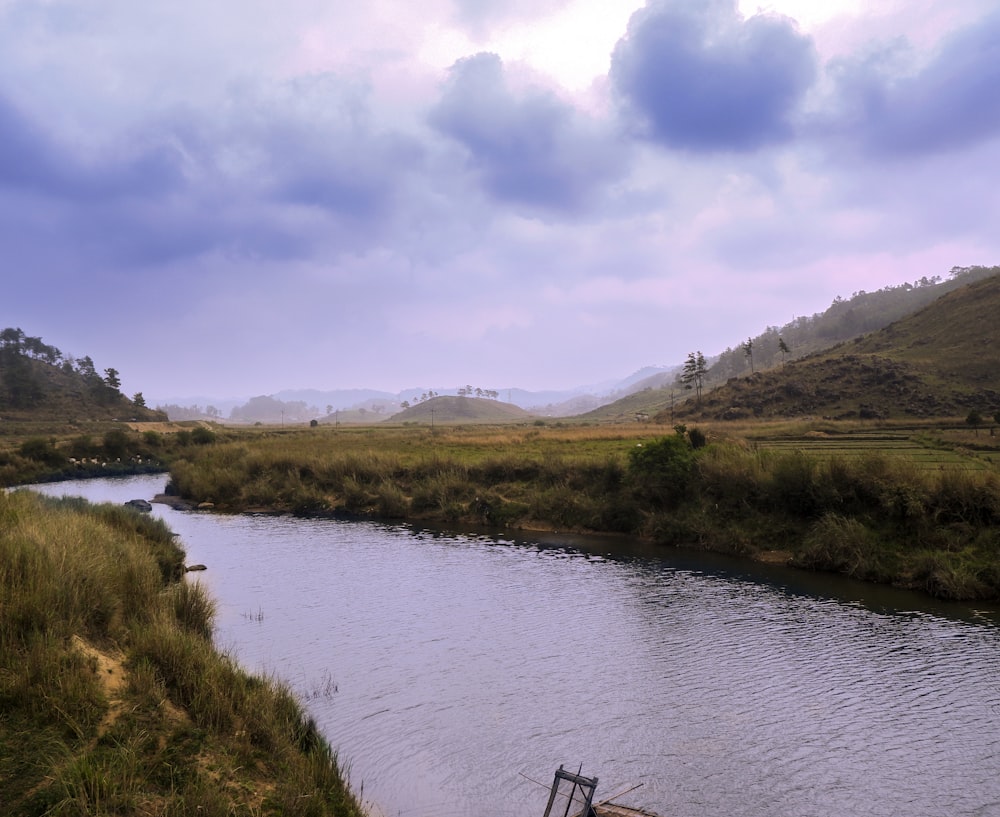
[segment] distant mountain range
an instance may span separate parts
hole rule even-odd
[[[237,422],[296,423],[329,419],[341,422],[370,422],[392,416],[412,405],[440,396],[458,396],[467,386],[435,389],[410,388],[397,393],[362,389],[288,389],[269,395],[249,398],[179,397],[157,399],[156,405],[174,420],[214,419]],[[678,369],[649,366],[621,380],[582,386],[566,390],[532,391],[516,388],[497,390],[495,399],[534,415],[561,417],[579,414],[615,400],[637,388],[646,388],[653,384],[660,385],[673,379]],[[474,387],[467,396],[476,397]]]
[[[870,292],[855,292],[848,298],[838,297],[825,312],[800,317],[781,327],[768,327],[759,334],[707,358],[703,398],[732,379],[772,370],[881,329],[968,285],[1000,276],[1000,267],[953,267],[947,279],[933,277]],[[412,388],[396,393],[362,389],[297,389],[249,398],[168,398],[154,402],[173,419],[215,419],[235,422],[298,423],[315,419],[324,422],[373,422],[396,416],[407,408],[437,397],[460,395],[475,397],[484,390],[467,387]],[[533,391],[511,388],[497,390],[492,398],[540,417],[584,416],[595,420],[650,416],[687,402],[690,394],[679,380],[684,361],[668,366],[649,366],[619,380],[581,386],[567,390]],[[723,400],[722,393],[712,399]],[[682,411],[692,411],[689,404]]]

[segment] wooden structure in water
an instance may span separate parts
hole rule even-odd
[[[594,803],[594,795],[598,781],[597,777],[591,778],[569,772],[561,766],[555,773],[549,799],[543,817],[659,817],[651,812],[613,803],[614,797],[608,800]]]

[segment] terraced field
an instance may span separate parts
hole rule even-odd
[[[933,470],[953,468],[963,470],[993,470],[1000,466],[1000,448],[981,448],[973,449],[943,438],[932,440],[903,431],[895,432],[871,431],[830,435],[818,432],[797,438],[756,439],[755,444],[762,448],[786,451],[799,451],[822,457],[860,456],[876,453],[888,456],[904,458],[919,468]],[[984,431],[983,440],[988,439]]]

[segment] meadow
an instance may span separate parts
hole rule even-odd
[[[280,815],[361,817],[362,810],[344,783],[335,755],[285,686],[274,679],[250,676],[211,644],[214,604],[199,584],[184,580],[184,555],[164,524],[126,508],[43,498],[27,491],[0,494],[0,802],[6,815],[108,815],[121,814],[235,816]]]
[[[670,428],[646,424],[593,426],[542,422],[513,426],[391,427],[224,430],[212,444],[190,448],[171,465],[172,490],[186,499],[230,511],[271,511],[473,524],[496,528],[592,531],[643,537],[663,544],[724,551],[918,589],[943,598],[1000,599],[1000,482],[987,429],[963,429],[958,422],[905,427],[802,422]]]

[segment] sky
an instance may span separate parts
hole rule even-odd
[[[250,396],[292,389],[455,387],[558,389],[622,378],[647,365],[677,365],[694,349],[711,356],[765,329],[825,310],[834,298],[1000,261],[1000,13],[995,0],[775,0],[769,3],[732,0],[368,0],[212,0],[0,0],[0,322],[121,373],[123,391],[163,399],[187,395]]]

